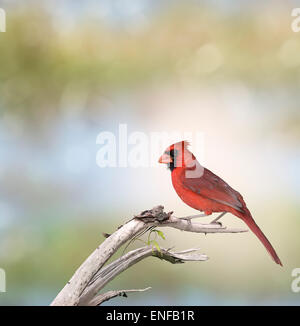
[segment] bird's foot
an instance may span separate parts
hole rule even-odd
[[[217,222],[228,212],[224,212],[222,213],[216,218],[212,221],[211,220],[210,224],[217,224],[221,226],[222,228],[222,223],[221,222]]]

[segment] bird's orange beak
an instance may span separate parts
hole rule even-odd
[[[158,162],[164,164],[168,164],[172,162],[172,157],[171,159],[170,155],[164,154],[159,158]]]

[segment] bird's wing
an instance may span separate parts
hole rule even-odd
[[[226,182],[206,168],[204,168],[203,176],[196,178],[187,178],[183,172],[181,180],[183,187],[211,200],[219,203],[225,205],[229,206],[239,211],[243,212],[244,204],[242,196],[236,191],[227,184]]]

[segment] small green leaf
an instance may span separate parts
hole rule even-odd
[[[163,232],[159,230],[156,230],[157,234],[163,239],[165,240],[165,236]]]
[[[160,254],[161,252],[161,250],[157,242],[153,240],[152,243],[156,248],[157,249]]]

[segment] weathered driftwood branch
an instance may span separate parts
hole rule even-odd
[[[205,255],[198,253],[199,249],[192,249],[175,253],[163,248],[160,248],[160,251],[150,246],[146,246],[144,247],[130,251],[130,252],[117,259],[113,262],[105,267],[97,273],[95,275],[86,288],[80,297],[79,305],[90,305],[93,300],[92,298],[107,284],[111,281],[118,275],[130,267],[143,259],[151,256],[156,257],[174,264],[180,263],[184,263],[186,261],[203,261],[209,258]]]
[[[207,256],[199,254],[197,248],[175,253],[165,249],[158,250],[148,246],[131,251],[104,267],[104,265],[113,254],[125,243],[149,228],[154,226],[165,227],[172,227],[184,231],[200,233],[233,233],[244,232],[248,230],[237,228],[228,228],[218,224],[209,224],[195,223],[190,220],[181,219],[172,216],[172,212],[167,213],[163,211],[163,206],[158,206],[150,210],[144,211],[120,227],[114,233],[107,237],[103,243],[95,250],[77,270],[70,280],[53,301],[51,305],[97,305],[114,297],[123,293],[130,292],[139,292],[142,290],[130,290],[112,291],[96,296],[105,285],[122,272],[146,257],[153,256],[163,259],[172,263],[181,263],[185,261],[195,261],[208,260]]]

